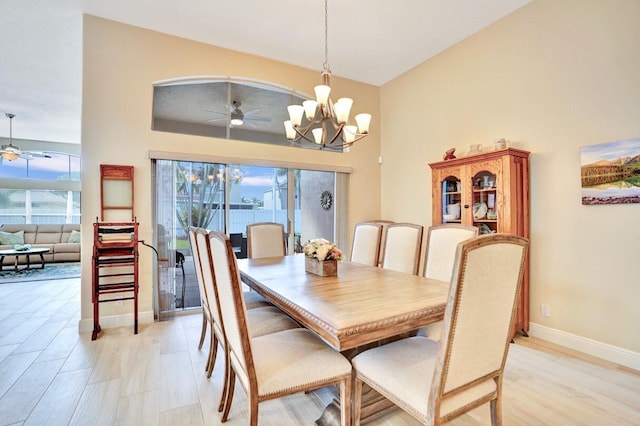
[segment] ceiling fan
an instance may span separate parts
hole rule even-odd
[[[213,111],[206,111],[211,113],[220,115],[220,117],[207,120],[208,122],[225,121],[227,120],[227,115],[230,114],[230,126],[233,127],[243,126],[245,124],[254,128],[258,128],[254,121],[270,122],[272,118],[255,115],[260,112],[260,109],[254,109],[244,112],[240,109],[241,103],[242,102],[234,100],[230,106],[229,104],[229,113],[225,113]]]
[[[27,160],[32,160],[37,157],[47,158],[51,158],[51,156],[43,152],[31,151],[25,151],[21,150],[18,146],[13,145],[12,134],[12,121],[16,114],[8,113],[4,114],[10,119],[10,140],[8,145],[2,145],[0,152],[1,157],[6,160],[11,161],[21,158]]]

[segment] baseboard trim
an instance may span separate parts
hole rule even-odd
[[[133,313],[127,313],[127,314],[107,316],[100,317],[100,326],[102,329],[106,329],[122,327],[133,327],[134,319]],[[154,322],[154,316],[153,311],[147,311],[138,313],[138,320],[139,324],[148,324]],[[88,319],[81,319],[79,322],[79,332],[93,332],[93,318]]]
[[[530,323],[529,335],[562,346],[599,358],[639,371],[640,371],[640,353],[634,352],[629,350],[604,343],[579,336],[534,323]]]

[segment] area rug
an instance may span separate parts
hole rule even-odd
[[[45,269],[30,269],[18,272],[18,273],[12,271],[13,266],[4,266],[2,271],[0,271],[0,284],[19,282],[63,279],[70,278],[78,278],[81,274],[81,263],[75,263],[45,264]]]

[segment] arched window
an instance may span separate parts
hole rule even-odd
[[[293,146],[319,150],[319,145],[305,141],[293,143],[286,138],[283,122],[289,119],[287,105],[300,104],[309,97],[296,91],[269,83],[229,77],[212,77],[193,79],[181,79],[159,82],[154,85],[152,130],[272,144],[272,145]]]

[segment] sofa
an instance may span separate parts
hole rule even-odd
[[[70,262],[79,262],[81,253],[80,232],[80,224],[4,224],[0,226],[0,250],[13,249],[15,244],[19,244],[18,240],[22,233],[23,239],[23,244],[29,244],[34,248],[47,248],[51,251],[43,255],[45,263]],[[15,261],[15,257],[11,256],[6,256],[3,261],[3,265],[12,265]],[[18,264],[26,264],[26,256],[19,256]],[[33,255],[31,261],[34,262]]]

